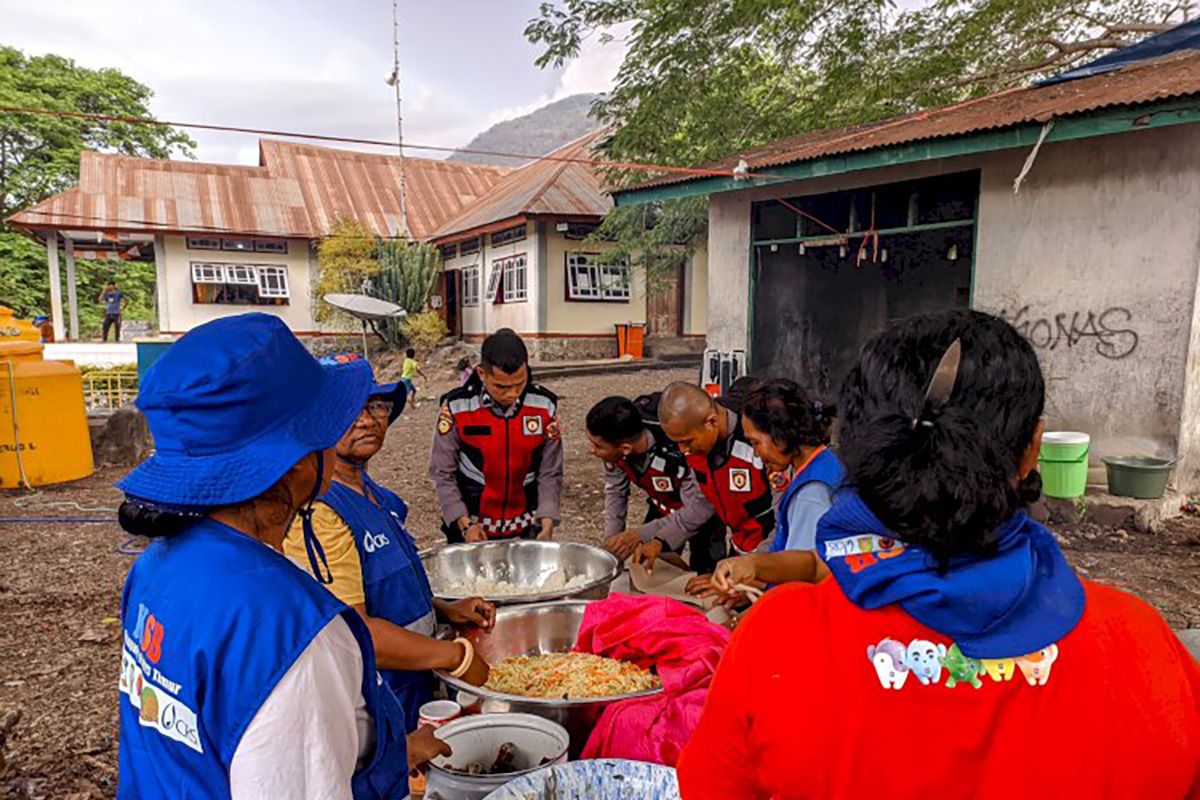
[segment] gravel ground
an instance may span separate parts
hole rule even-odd
[[[126,537],[114,524],[0,522],[0,798],[63,798],[73,800],[114,797],[116,778],[116,682],[119,663],[118,620],[121,585],[132,559],[118,552]],[[1060,531],[1068,557],[1088,577],[1118,584],[1155,604],[1175,627],[1200,627],[1200,521],[1183,518],[1157,536],[1091,526]],[[588,455],[582,431],[584,414],[593,402],[608,394],[636,394],[658,388],[673,380],[694,378],[693,369],[566,378],[546,382],[559,395],[567,462],[560,537],[596,541],[602,528],[601,467]],[[410,502],[410,528],[422,548],[441,542],[439,511],[425,469],[436,416],[436,395],[454,385],[448,375],[421,389],[420,407],[406,411],[371,469],[374,477]],[[70,485],[47,488],[32,495],[0,494],[0,517],[104,516],[120,500],[111,485],[123,472],[111,469]],[[630,508],[631,520],[644,512],[639,497]]]

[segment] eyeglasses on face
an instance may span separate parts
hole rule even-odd
[[[371,399],[364,405],[364,410],[371,416],[380,419],[387,419],[392,413],[394,406],[393,402],[381,399]]]

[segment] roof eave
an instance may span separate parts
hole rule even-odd
[[[769,167],[773,178],[743,179],[716,177],[695,179],[678,183],[614,191],[612,195],[617,208],[674,199],[722,193],[865,170],[1034,145],[1042,131],[1044,122],[1035,122],[999,129],[983,130],[959,136],[926,139],[884,147],[842,153]],[[1045,138],[1046,144],[1183,124],[1200,123],[1200,110],[1192,96],[1186,99],[1106,108],[1094,113],[1073,115],[1054,119],[1054,125]]]

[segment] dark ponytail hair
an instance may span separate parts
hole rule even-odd
[[[129,496],[118,508],[118,522],[125,531],[133,535],[152,539],[159,538],[168,538],[178,534],[205,515],[202,509],[189,509],[167,508]]]
[[[803,446],[815,447],[828,444],[830,440],[830,430],[834,416],[834,407],[810,399],[805,390],[793,381],[785,379],[775,379],[762,382],[747,395],[742,407],[742,414],[753,422],[756,427],[776,442],[786,454],[793,455]]]
[[[914,316],[880,335],[866,345],[843,387],[839,453],[862,500],[899,539],[924,547],[943,567],[951,556],[964,552],[990,553],[997,527],[1040,495],[1041,481],[1036,471],[1018,484],[1015,479],[1020,460],[1030,445],[1044,409],[1044,380],[1033,348],[1008,322],[973,310]],[[961,345],[961,360],[945,401],[927,398],[931,380],[941,361],[956,339]]]

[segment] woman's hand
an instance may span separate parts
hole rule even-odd
[[[446,622],[459,627],[473,625],[485,630],[489,630],[493,627],[495,620],[495,605],[481,598],[476,597],[444,603],[440,609]]]
[[[472,663],[465,674],[462,676],[462,680],[474,686],[483,686],[487,681],[490,674],[490,667],[486,660],[476,651],[475,651]]]
[[[663,544],[661,540],[655,539],[649,542],[639,543],[636,547],[633,554],[633,563],[640,564],[646,569],[647,573],[652,572],[654,562],[661,556],[663,549]]]
[[[727,595],[731,595],[736,593],[735,585],[740,584],[750,585],[756,578],[756,563],[753,555],[744,555],[727,558],[719,562],[713,574],[712,583],[717,590]]]
[[[438,756],[448,757],[452,755],[452,750],[448,744],[434,736],[434,728],[429,725],[425,725],[408,735],[406,740],[409,770],[411,771],[419,768]]]
[[[618,559],[623,564],[636,550],[641,541],[639,533],[634,530],[627,530],[609,537],[604,543],[604,548]]]

